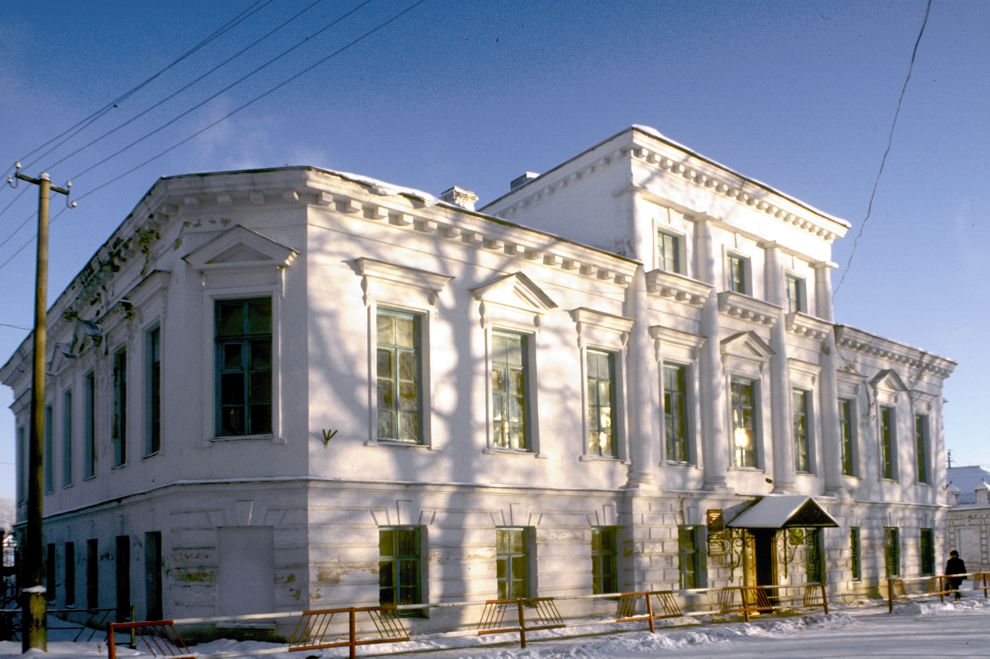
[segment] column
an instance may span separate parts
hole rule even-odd
[[[830,330],[822,344],[821,375],[819,393],[821,426],[820,433],[823,450],[823,469],[825,480],[825,493],[840,495],[844,492],[844,481],[842,476],[840,436],[838,413],[837,370],[839,362],[834,332]]]
[[[779,260],[779,246],[774,242],[765,242],[760,245],[765,251],[765,280],[767,300],[781,308],[771,329],[770,345],[774,353],[770,359],[770,393],[774,492],[788,492],[792,488],[795,472],[793,442],[790,380],[787,361],[786,326],[786,293],[783,274]]]
[[[695,246],[696,268],[699,279],[714,286],[702,310],[701,331],[704,341],[699,359],[698,375],[699,379],[701,426],[701,448],[705,489],[712,490],[726,489],[726,475],[729,465],[729,453],[728,438],[725,425],[728,412],[720,339],[720,323],[717,296],[718,289],[714,250],[709,219],[700,218],[695,220]]]
[[[832,299],[831,272],[837,267],[836,264],[829,262],[818,262],[813,265],[815,272],[815,282],[816,302],[815,315],[821,319],[834,322],[834,313]]]
[[[631,332],[628,354],[628,373],[629,447],[631,463],[626,488],[638,488],[653,485],[656,462],[655,447],[658,441],[658,415],[659,403],[651,364],[655,362],[649,334],[649,324],[645,270],[640,266],[636,271],[628,300],[629,316],[636,320]]]

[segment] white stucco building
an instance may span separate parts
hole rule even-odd
[[[476,212],[473,193],[454,187],[441,200],[355,176],[307,167],[185,175],[160,179],[50,309],[45,526],[54,596],[58,604],[136,606],[138,617],[213,615],[385,602],[462,601],[523,594],[566,595],[649,589],[690,590],[729,584],[826,581],[833,594],[869,592],[890,573],[921,574],[943,560],[946,507],[941,388],[954,362],[834,321],[831,303],[831,245],[850,225],[644,129],[623,130],[540,176],[524,175],[507,194]],[[28,339],[0,370],[0,380],[14,390],[21,520],[30,372]]]

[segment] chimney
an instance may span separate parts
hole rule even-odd
[[[986,484],[985,484],[975,490],[976,500],[976,505],[986,505],[990,504],[990,498],[987,497],[989,493]]]
[[[478,196],[473,191],[457,186],[453,186],[439,195],[441,200],[471,211],[475,211],[475,205],[478,200]]]
[[[539,177],[539,173],[527,171],[510,182],[510,191],[514,191]]]

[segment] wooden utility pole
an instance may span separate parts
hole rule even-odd
[[[27,506],[26,526],[19,583],[21,591],[22,623],[22,652],[35,649],[47,652],[47,593],[43,584],[45,571],[43,528],[43,462],[53,456],[44,456],[45,359],[46,355],[48,248],[49,203],[52,190],[68,197],[71,182],[64,188],[53,186],[48,173],[44,171],[37,179],[21,174],[18,162],[16,175],[8,177],[8,184],[15,188],[17,179],[39,186],[35,303],[33,335],[33,362],[28,451]]]

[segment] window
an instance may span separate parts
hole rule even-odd
[[[16,450],[17,456],[17,473],[16,475],[17,501],[21,502],[26,499],[25,492],[25,470],[27,447],[25,441],[25,428],[22,426],[17,428],[17,446]]]
[[[492,336],[492,392],[493,422],[492,433],[494,446],[498,448],[524,450],[528,448],[527,410],[528,406],[527,383],[527,357],[528,339],[524,335],[495,331]]]
[[[750,296],[751,292],[749,281],[750,260],[746,257],[730,254],[727,259],[728,278],[728,287],[730,291]]]
[[[44,454],[43,458],[44,468],[44,489],[46,493],[50,493],[54,491],[54,463],[53,440],[53,412],[51,404],[44,407]]]
[[[99,607],[99,568],[98,539],[92,538],[87,540],[87,563],[86,567],[87,579],[87,608],[94,609]]]
[[[588,427],[587,450],[591,456],[617,457],[615,413],[616,406],[614,354],[587,349],[586,356],[587,382]]]
[[[379,589],[381,605],[397,605],[422,603],[421,546],[421,531],[419,527],[393,527],[379,529]]]
[[[126,535],[116,536],[115,545],[116,550],[115,557],[116,620],[121,621],[131,620],[130,579],[130,538]]]
[[[731,379],[732,429],[734,467],[757,467],[756,443],[755,392],[755,383],[751,380],[740,378]]]
[[[852,578],[855,582],[862,579],[861,559],[861,536],[859,527],[850,527],[850,554]]]
[[[793,434],[795,470],[800,473],[809,473],[811,469],[810,440],[809,421],[810,423],[808,392],[800,389],[792,389],[792,396]]]
[[[689,461],[688,442],[687,393],[687,367],[673,364],[665,364],[663,368],[663,398],[665,427],[664,432],[666,456],[668,461],[685,463]]]
[[[146,603],[145,616],[146,620],[161,620],[163,616],[162,595],[162,540],[160,531],[145,532],[145,597]]]
[[[678,528],[678,552],[679,582],[681,590],[705,587],[704,560],[705,553],[704,548],[703,528],[699,526]]]
[[[899,529],[892,527],[885,527],[883,531],[884,535],[884,542],[883,546],[884,552],[885,577],[896,577],[900,575],[900,548]]]
[[[47,599],[49,601],[54,601],[56,596],[56,544],[47,544],[47,548],[45,561],[46,567],[46,580],[45,584]]]
[[[144,455],[148,456],[159,452],[161,448],[161,383],[161,333],[159,325],[145,332],[145,438]]]
[[[272,433],[272,303],[270,297],[216,301],[215,306],[216,367],[216,413],[215,432],[222,437],[265,435]]]
[[[422,443],[423,437],[421,418],[422,410],[421,380],[420,319],[418,315],[380,309],[377,313],[377,409],[378,439]]]
[[[921,575],[928,576],[934,575],[935,571],[934,536],[934,530],[931,528],[920,528],[919,545],[919,551],[921,567]]]
[[[881,406],[880,411],[880,445],[882,477],[885,479],[896,479],[895,449],[896,441],[894,422],[895,417],[894,408],[887,406]]]
[[[84,402],[85,406],[84,429],[84,478],[92,478],[95,474],[95,459],[96,455],[95,440],[95,376],[93,372],[85,374],[84,385]]]
[[[618,585],[617,554],[617,527],[600,527],[592,529],[591,546],[593,586],[593,594],[599,594],[619,592]]]
[[[789,274],[785,278],[787,305],[787,312],[792,313],[796,312],[807,313],[806,289],[804,278]]]
[[[72,457],[73,455],[73,435],[72,394],[71,390],[66,390],[63,395],[62,444],[63,451],[62,482],[63,488],[72,485],[73,479]]]
[[[66,607],[71,607],[75,605],[76,592],[75,589],[75,548],[73,542],[66,542],[64,547],[65,553],[65,578],[64,583],[65,599],[64,603]]]
[[[658,231],[657,240],[657,252],[658,268],[666,272],[683,274],[681,259],[681,237],[673,234],[662,231]]]
[[[916,462],[916,478],[918,483],[929,483],[929,478],[928,468],[929,420],[928,415],[915,415]]]
[[[841,459],[842,471],[843,475],[855,475],[855,433],[853,400],[848,399],[839,399],[838,403]]]
[[[530,530],[526,528],[506,528],[496,529],[496,556],[498,599],[512,599],[530,597],[530,591],[529,540]]]
[[[127,404],[126,398],[127,390],[127,352],[125,348],[120,348],[114,353],[112,367],[113,404],[112,419],[113,467],[123,466],[126,462],[126,446]]]
[[[825,576],[822,529],[817,529],[809,528],[805,530],[805,541],[806,575],[807,583],[824,583]]]

